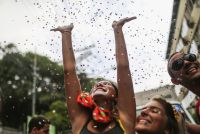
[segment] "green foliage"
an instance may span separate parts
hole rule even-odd
[[[26,122],[28,115],[31,115],[32,107],[32,99],[33,77],[33,72],[34,57],[37,61],[37,65],[36,72],[37,72],[36,79],[36,91],[37,89],[36,98],[36,114],[42,114],[46,115],[57,128],[57,131],[63,131],[71,128],[69,118],[67,112],[65,96],[64,86],[63,67],[52,61],[47,57],[36,54],[30,52],[23,54],[19,52],[14,44],[9,44],[4,47],[0,47],[0,51],[3,53],[3,57],[0,60],[0,96],[2,100],[2,111],[0,111],[0,116],[4,127],[5,126],[13,127],[19,129],[23,127],[23,123]],[[81,85],[85,91],[90,91],[95,82],[103,79],[99,78],[95,79],[86,77],[88,76],[84,73],[80,73],[79,76]]]
[[[37,71],[36,79],[37,77],[36,84],[37,91],[36,98],[37,96],[36,103],[37,103],[36,108],[36,114],[42,114],[48,111],[51,103],[56,99],[64,101],[63,74],[63,67],[54,62],[50,61],[47,57],[36,54],[30,53],[21,54],[17,49],[14,44],[10,44],[0,49],[4,53],[2,58],[0,61],[0,89],[1,93],[3,110],[1,115],[2,121],[4,126],[8,126],[16,128],[22,127],[22,123],[26,121],[27,115],[31,115],[31,105],[32,97],[31,93],[33,86],[33,63],[35,56],[37,60],[37,68],[36,73]],[[55,97],[54,93],[55,94],[60,94]],[[46,101],[45,99],[46,96]]]
[[[51,120],[51,124],[55,125],[57,130],[57,131],[62,132],[60,131],[64,131],[71,128],[71,126],[67,112],[66,105],[66,103],[62,101],[58,100],[56,101],[55,101],[51,104],[49,112],[48,111],[45,115]]]

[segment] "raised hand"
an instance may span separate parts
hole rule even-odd
[[[125,23],[130,21],[134,19],[136,19],[136,17],[127,17],[122,19],[121,19],[118,21],[113,21],[112,25],[113,29],[119,28],[123,26]]]
[[[67,32],[71,32],[74,26],[72,22],[70,25],[60,27],[60,26],[56,28],[50,30],[50,31],[54,31]]]

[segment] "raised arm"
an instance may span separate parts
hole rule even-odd
[[[134,131],[136,116],[136,107],[134,93],[133,86],[130,69],[129,68],[129,64],[126,46],[123,33],[122,28],[125,23],[130,21],[134,19],[136,19],[136,17],[133,17],[129,18],[125,18],[118,21],[114,21],[112,26],[114,30],[115,39],[116,49],[116,53],[117,73],[117,80],[119,92],[118,101],[118,108],[119,112],[120,120],[126,130],[126,133],[130,133],[132,134]]]
[[[73,50],[72,43],[71,32],[73,28],[73,24],[68,25],[70,26],[59,27],[54,29],[51,29],[51,31],[60,31],[62,35],[62,52],[63,56],[64,74],[64,82],[66,94],[66,98],[69,114],[71,120],[72,126],[72,128],[76,124],[77,126],[77,120],[81,118],[82,116],[80,115],[84,115],[85,116],[84,110],[78,105],[76,100],[78,95],[80,94],[81,90],[80,82],[79,81],[76,72],[76,67],[75,58]],[[83,120],[85,119],[84,117]],[[75,130],[75,127],[74,128]]]

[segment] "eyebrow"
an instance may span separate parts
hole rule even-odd
[[[155,108],[161,110],[163,110],[161,108],[154,106],[145,106],[141,109],[150,108]]]

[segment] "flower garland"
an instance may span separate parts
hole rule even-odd
[[[77,103],[78,103],[83,106],[92,110],[93,110],[92,115],[93,119],[98,122],[103,123],[107,123],[111,121],[110,114],[111,116],[111,114],[110,110],[97,106],[93,101],[92,97],[88,94],[90,93],[84,92],[82,92],[77,98]]]

